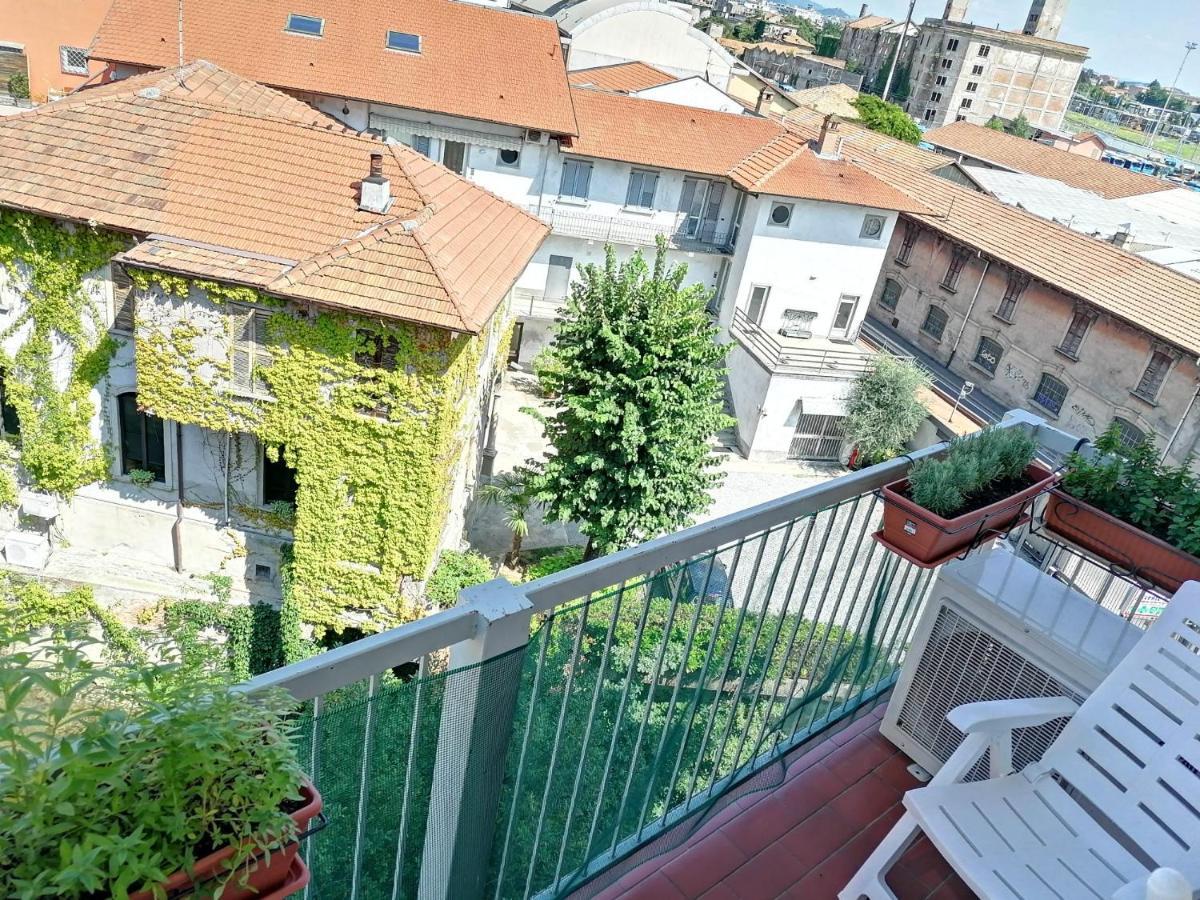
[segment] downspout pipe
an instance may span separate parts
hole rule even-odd
[[[985,263],[984,268],[970,303],[962,324],[948,358],[946,364],[948,366],[952,363],[957,353],[958,349],[979,296],[983,284],[990,267],[990,259],[985,259]],[[981,253],[977,250],[977,256],[982,257]]]
[[[1198,383],[1197,388],[1165,447],[1163,451],[1161,459],[1165,462],[1183,427],[1200,397],[1200,383]]]
[[[184,570],[182,532],[184,507],[183,424],[176,422],[176,468],[177,490],[176,518],[172,528],[172,545],[175,571],[182,573]]]

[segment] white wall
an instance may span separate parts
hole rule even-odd
[[[634,96],[670,103],[737,114],[749,114],[748,110],[735,100],[699,76],[672,82],[635,92]]]

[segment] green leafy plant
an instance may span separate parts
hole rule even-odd
[[[1025,469],[1033,459],[1037,445],[1031,435],[1018,428],[990,428],[973,435],[956,438],[942,458],[921,460],[914,464],[909,474],[909,494],[915,503],[943,518],[951,518],[967,509],[975,501],[997,486],[1021,480]]]
[[[201,857],[231,844],[237,848],[214,888],[237,878],[249,858],[295,836],[295,824],[283,805],[296,799],[303,778],[291,737],[293,701],[281,694],[265,693],[251,697],[232,690],[208,671],[185,668],[166,653],[135,667],[97,663],[87,638],[57,633],[46,639],[18,629],[11,621],[0,625],[0,816],[7,834],[22,838],[0,842],[0,896],[17,898],[126,898],[131,891],[155,887],[177,870],[190,870]]]
[[[852,101],[863,125],[870,129],[890,136],[907,143],[916,144],[921,141],[921,132],[913,120],[901,107],[870,94],[861,94]]]
[[[504,561],[506,565],[515,565],[520,555],[522,542],[529,532],[528,511],[535,502],[529,477],[531,473],[529,469],[519,468],[511,472],[501,473],[480,488],[479,499],[483,506],[497,506],[502,510],[505,526],[512,532],[512,542]]]
[[[15,99],[30,99],[30,92],[29,79],[27,73],[16,73],[8,78],[8,93]]]
[[[141,469],[131,469],[128,474],[129,480],[137,486],[146,487],[152,484],[155,480],[155,476],[153,472]]]
[[[488,581],[493,578],[493,566],[487,559],[478,553],[446,550],[443,554],[433,573],[427,582],[425,588],[426,598],[437,607],[446,608],[455,605],[460,590],[466,587]]]
[[[911,361],[881,353],[872,366],[855,379],[845,400],[846,412],[846,434],[856,445],[866,464],[882,462],[902,452],[927,416],[927,412],[917,394],[931,383],[928,373]]]
[[[1069,455],[1063,487],[1067,493],[1155,536],[1190,554],[1200,556],[1200,480],[1192,471],[1191,457],[1175,467],[1161,460],[1153,439],[1148,437],[1131,448],[1122,441],[1119,429],[1113,425],[1095,443],[1096,455],[1089,459],[1078,453]]]
[[[584,553],[582,547],[573,546],[563,548],[554,552],[542,555],[528,566],[524,575],[524,581],[531,581],[569,568],[582,562]]]

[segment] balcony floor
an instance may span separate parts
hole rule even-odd
[[[749,793],[717,812],[682,847],[642,863],[598,895],[595,900],[775,900],[832,900],[902,813],[901,793],[919,785],[906,769],[910,761],[878,732],[882,706],[831,738],[787,760],[785,778],[776,788]],[[918,840],[890,872],[886,881],[901,900],[968,900],[974,896],[925,838]]]

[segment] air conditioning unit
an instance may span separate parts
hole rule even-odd
[[[1000,545],[944,567],[934,583],[879,730],[925,770],[936,773],[965,737],[946,721],[946,714],[959,705],[975,701],[1062,695],[1081,700],[1093,691],[1106,674],[1137,643],[1142,631],[1077,591],[1038,570]],[[1041,726],[1014,730],[1013,762],[1017,770],[1038,759],[1065,724],[1064,719]],[[967,778],[986,777],[986,759]]]
[[[525,130],[525,142],[543,145],[548,143],[549,137],[546,132],[532,129]]]

